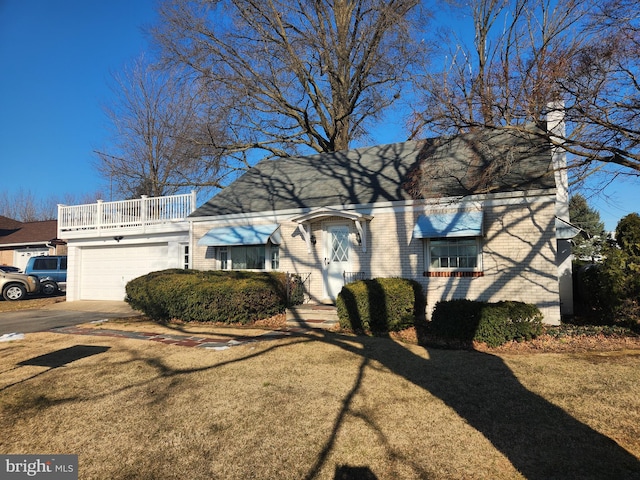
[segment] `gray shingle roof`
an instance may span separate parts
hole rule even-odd
[[[297,208],[309,209],[332,205],[366,204],[442,196],[461,196],[477,193],[523,190],[554,187],[550,150],[539,137],[518,135],[496,130],[460,135],[455,137],[405,142],[336,152],[261,161],[195,211],[191,216],[196,217],[292,209]]]
[[[426,143],[420,153],[421,160],[419,168],[411,172],[411,177],[404,185],[417,198],[428,198],[448,196],[464,196],[472,194],[521,191],[536,189],[555,188],[550,145],[542,136],[498,129],[464,134],[449,138],[434,139]]]

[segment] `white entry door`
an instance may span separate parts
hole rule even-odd
[[[328,225],[325,231],[325,247],[324,270],[324,289],[325,297],[335,301],[344,284],[344,272],[350,270],[350,254],[349,227],[346,225]]]

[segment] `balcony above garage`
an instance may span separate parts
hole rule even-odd
[[[196,194],[194,190],[190,194],[186,194],[158,197],[151,197],[143,196],[138,199],[107,202],[98,199],[97,203],[71,206],[58,205],[58,238],[67,240],[93,237],[116,236],[122,234],[133,235],[151,233],[167,233],[183,231],[189,227],[185,219],[196,209]]]

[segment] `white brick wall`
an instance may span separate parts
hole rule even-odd
[[[298,273],[312,273],[310,284],[312,299],[321,301],[323,293],[322,267],[324,258],[323,228],[331,222],[349,223],[351,244],[351,268],[353,272],[364,271],[371,277],[401,277],[415,279],[423,285],[426,293],[429,313],[438,300],[460,298],[491,301],[516,300],[536,304],[543,311],[546,323],[558,323],[560,318],[555,235],[555,197],[543,196],[528,202],[488,202],[483,206],[484,218],[484,237],[482,243],[483,277],[428,277],[424,275],[425,265],[423,239],[413,239],[413,228],[419,215],[429,213],[429,207],[388,208],[367,210],[374,218],[368,224],[368,246],[366,254],[355,240],[356,229],[353,222],[340,218],[329,217],[311,223],[311,232],[317,240],[310,252],[294,221],[279,219],[282,242],[280,246],[280,270]],[[218,267],[206,248],[197,246],[197,241],[213,226],[207,222],[193,224],[193,267],[199,269],[214,269]]]

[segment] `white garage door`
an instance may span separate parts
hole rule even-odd
[[[99,248],[83,247],[81,253],[79,287],[81,300],[123,300],[125,296],[125,286],[129,280],[151,272],[165,269],[169,266],[168,247],[165,243],[161,244],[135,245],[131,246],[124,245],[107,248]]]

